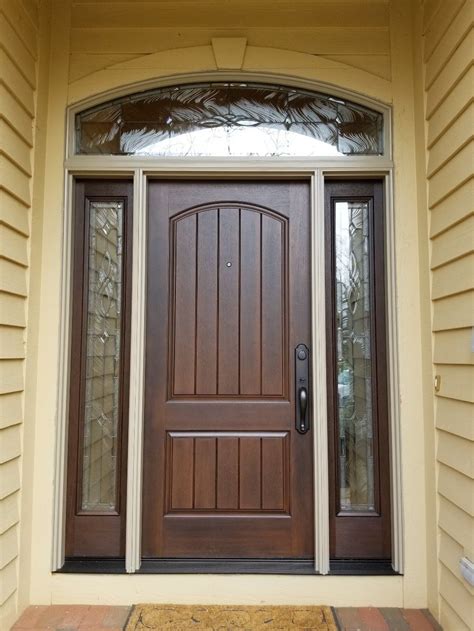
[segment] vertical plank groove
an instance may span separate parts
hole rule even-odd
[[[239,299],[238,292],[239,272],[238,268],[239,262],[239,236],[238,232],[239,224],[239,213],[237,207],[227,207],[221,217],[220,252],[220,288],[219,295],[220,299],[219,320],[219,384],[218,395],[238,395],[238,321],[239,317],[238,310]]]
[[[281,227],[281,257],[280,261],[281,269],[281,344],[281,372],[282,378],[281,391],[282,395],[285,391],[285,384],[288,384],[288,376],[287,353],[285,350],[287,347],[287,328],[286,324],[288,317],[288,306],[289,296],[287,290],[287,285],[288,281],[287,277],[288,269],[286,263],[288,255],[285,237],[285,229],[283,225]]]
[[[195,509],[196,507],[196,503],[195,499],[196,493],[196,458],[196,439],[194,438],[192,439],[193,443],[193,460],[192,487],[192,508]]]
[[[198,245],[197,272],[197,307],[196,330],[197,345],[196,388],[195,394],[202,395],[213,395],[217,394],[216,383],[217,366],[216,349],[216,338],[217,316],[216,312],[217,290],[217,212],[214,208],[206,211],[198,213],[198,234],[197,241]]]
[[[285,503],[286,491],[285,487],[287,483],[285,469],[288,465],[285,461],[284,452],[286,441],[274,438],[266,438],[263,443],[262,456],[262,508],[265,510],[283,510]]]
[[[219,322],[220,300],[220,245],[221,223],[221,211],[219,207],[217,210],[217,289],[216,312],[216,390],[215,388],[216,395],[219,391],[219,380],[220,376],[219,355],[219,349],[220,333]]]
[[[241,346],[241,313],[242,291],[241,275],[242,265],[242,233],[241,216],[242,212],[240,207],[238,210],[238,267],[238,337],[238,355],[237,359],[238,375],[238,384],[237,393],[241,395],[241,356],[240,352]]]
[[[196,214],[195,227],[195,278],[194,301],[194,329],[195,333],[194,338],[194,355],[193,359],[194,367],[194,383],[193,394],[197,394],[197,359],[198,337],[198,310],[199,290],[198,274],[199,252],[199,214]]]
[[[216,477],[217,481],[216,504],[216,508],[220,510],[236,510],[240,507],[238,498],[239,494],[238,466],[239,454],[238,443],[239,439],[235,437],[219,437],[216,442],[217,455],[216,460],[217,473]]]
[[[241,505],[241,495],[240,491],[241,485],[241,440],[239,436],[238,441],[238,456],[237,460],[238,466],[238,486],[237,490],[238,504],[238,508],[240,511]]]
[[[194,508],[199,510],[209,510],[215,508],[216,498],[216,471],[217,469],[216,452],[217,437],[200,437],[194,439],[195,446],[194,489]]]
[[[243,209],[241,217],[241,304],[240,310],[242,322],[241,327],[240,359],[241,371],[241,395],[261,395],[261,290],[260,233],[261,213]]]
[[[281,272],[286,268],[284,260],[285,253],[282,249],[282,237],[283,227],[280,221],[264,216],[262,228],[262,270],[263,274],[262,287],[262,303],[263,307],[262,322],[263,329],[262,338],[263,357],[262,364],[262,395],[278,396],[283,394],[283,376],[282,371],[284,354],[282,345],[283,339],[282,323],[284,322],[284,277]],[[279,366],[280,370],[275,369]]]
[[[171,508],[176,510],[189,509],[194,508],[194,483],[195,459],[194,455],[195,441],[193,438],[176,438],[172,440],[171,449],[171,458],[172,462],[171,477]]]
[[[260,507],[258,508],[262,509],[263,507],[263,440],[264,439],[260,438],[259,443],[260,443],[259,447],[260,447],[260,497]]]
[[[240,509],[257,510],[261,509],[261,437],[252,436],[240,439],[241,448],[239,461],[240,463]]]
[[[215,499],[214,508],[217,509],[218,507],[218,491],[219,473],[220,469],[219,462],[219,441],[217,438],[215,441],[215,461],[216,465],[215,484],[215,488],[214,495]]]
[[[263,216],[264,215],[260,214],[260,282],[260,395],[263,395]]]
[[[196,279],[195,275],[196,251],[196,229],[197,215],[179,219],[175,228],[175,260],[174,281],[175,285],[174,296],[175,300],[174,335],[174,394],[189,394],[194,392],[195,372],[194,361],[190,361],[194,354],[196,330],[195,325]]]

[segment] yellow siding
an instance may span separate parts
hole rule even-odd
[[[74,81],[103,68],[144,55],[177,48],[209,45],[212,37],[246,37],[249,45],[285,49],[321,56],[359,68],[386,79],[390,78],[390,48],[388,0],[369,2],[362,0],[333,0],[329,2],[314,2],[306,0],[228,0],[224,3],[220,0],[160,0],[153,2],[127,1],[116,3],[105,0],[73,0],[71,40],[70,81]]]
[[[465,555],[474,560],[474,489],[473,478],[474,402],[473,337],[474,315],[473,281],[474,277],[473,153],[474,110],[473,105],[473,0],[424,0],[424,45],[427,139],[427,168],[430,221],[434,347],[433,351],[434,371],[442,377],[436,408],[439,513],[438,517],[440,580],[440,621],[446,631],[474,628],[474,591],[461,576],[458,562]]]
[[[441,387],[436,399],[438,524],[441,621],[446,631],[467,629],[472,626],[473,592],[459,574],[459,559],[464,555],[474,557],[474,527],[472,443],[474,439],[473,406],[474,383],[473,354],[474,271],[473,162],[474,144],[473,0],[418,0],[424,7],[424,72],[428,195],[430,213],[432,326],[434,371],[441,376]],[[245,37],[249,45],[303,52],[359,68],[384,79],[391,79],[390,39],[389,0],[147,0],[73,0],[68,79],[70,83],[115,64],[141,58],[139,65],[149,56],[164,50],[209,45],[213,37]],[[31,219],[31,178],[33,170],[31,151],[35,143],[38,12],[38,0],[0,0],[0,263],[0,629],[7,628],[17,614],[20,469],[22,441],[24,367],[28,297],[29,238]],[[276,52],[275,65],[281,60]],[[61,0],[54,5],[59,11]]]
[[[0,135],[2,142],[0,153],[0,426],[0,628],[7,629],[17,614],[18,564],[18,545],[20,521],[19,500],[21,473],[21,444],[22,436],[26,310],[32,165],[31,154],[34,138],[36,62],[38,20],[36,0],[3,0],[0,4]]]

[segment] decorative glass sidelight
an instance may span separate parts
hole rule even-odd
[[[115,511],[117,502],[118,434],[120,407],[120,375],[123,267],[123,220],[124,206],[122,201],[105,202],[91,201],[89,207],[87,308],[85,375],[85,399],[83,424],[82,489],[81,508],[85,511]]]
[[[336,331],[337,407],[339,455],[339,502],[341,511],[375,511],[374,488],[374,435],[372,403],[373,399],[372,344],[372,314],[370,240],[369,228],[370,220],[368,202],[337,201],[335,205],[335,233]]]
[[[281,86],[247,83],[201,83],[156,89],[121,98],[81,112],[76,117],[76,154],[163,156],[177,157],[188,156],[315,156],[382,155],[384,151],[383,142],[383,114],[379,112],[341,98],[315,92]]]

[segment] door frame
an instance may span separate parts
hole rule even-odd
[[[403,537],[400,434],[398,400],[398,354],[395,295],[395,242],[393,208],[393,163],[387,158],[358,158],[356,164],[341,164],[341,160],[289,159],[282,160],[250,159],[228,159],[224,164],[215,159],[181,161],[179,170],[167,159],[143,160],[130,159],[118,167],[116,159],[108,157],[94,158],[86,166],[83,159],[70,158],[66,170],[60,343],[61,347],[60,366],[61,381],[58,385],[58,435],[56,449],[56,476],[52,571],[60,569],[64,563],[64,501],[66,454],[69,354],[71,304],[70,295],[72,227],[74,178],[79,177],[129,177],[133,182],[134,197],[133,210],[134,217],[132,241],[133,257],[129,414],[126,539],[126,571],[133,574],[141,568],[141,538],[144,386],[147,229],[146,210],[148,180],[164,178],[203,179],[232,178],[244,180],[248,179],[301,178],[311,182],[311,233],[312,387],[315,394],[312,405],[314,476],[314,518],[315,548],[314,571],[322,575],[329,573],[329,520],[328,445],[326,391],[325,250],[316,244],[324,243],[324,181],[334,177],[347,179],[374,178],[383,179],[386,217],[386,279],[389,411],[390,418],[392,513],[392,566],[395,572],[403,572]]]

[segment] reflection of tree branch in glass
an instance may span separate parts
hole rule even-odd
[[[371,345],[370,340],[371,332],[369,236],[369,208],[367,202],[336,202],[335,209],[336,307],[336,321],[339,445],[340,495],[341,509],[345,511],[366,511],[375,510],[374,496],[373,442]]]
[[[82,112],[76,118],[77,140],[76,152],[86,154],[133,154],[159,156],[315,156],[354,155],[379,155],[383,153],[382,133],[383,115],[366,107],[323,94],[285,87],[257,84],[208,83],[158,89],[123,98]]]

